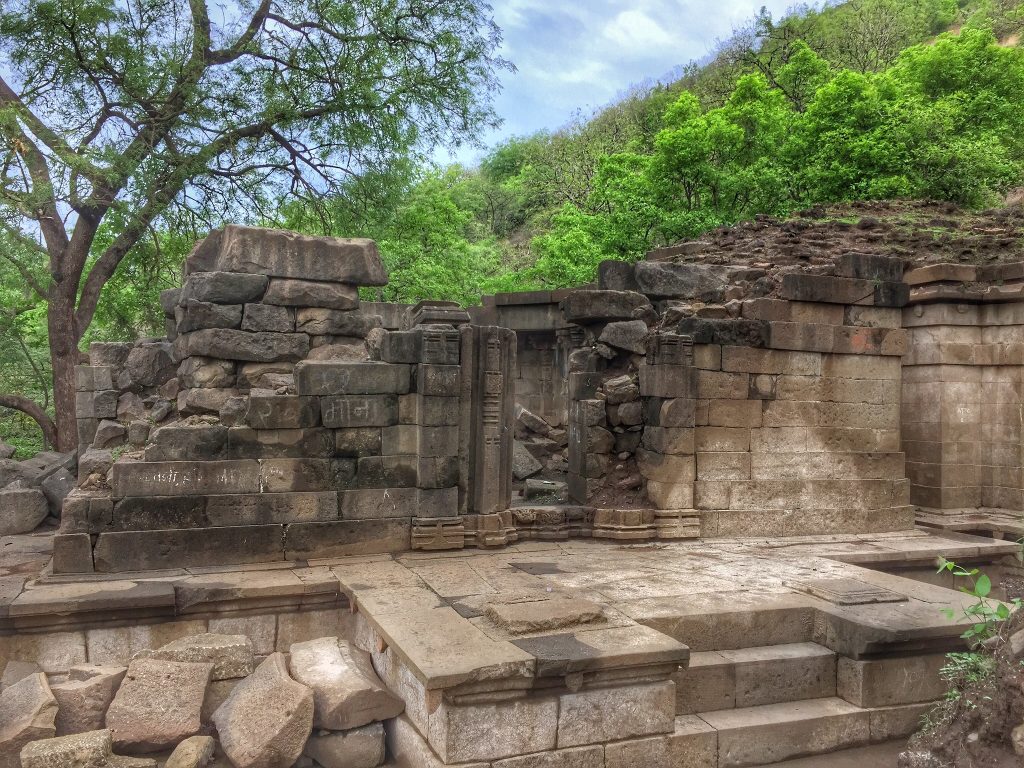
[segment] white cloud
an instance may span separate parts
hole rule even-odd
[[[647,56],[654,49],[674,46],[675,38],[662,26],[643,12],[638,10],[630,10],[619,13],[604,26],[603,35],[610,43],[620,46],[627,51],[636,52],[643,51]]]

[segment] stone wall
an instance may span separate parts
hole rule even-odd
[[[1020,513],[1024,508],[1024,480],[1022,476],[1022,391],[1024,360],[1024,310],[1016,298],[1024,285],[1021,264],[979,268],[965,265],[936,265],[908,272],[907,281],[912,285],[911,304],[903,312],[903,323],[910,333],[910,349],[904,360],[903,407],[903,443],[907,456],[912,502],[922,508],[921,521],[949,527],[1024,532]]]
[[[465,325],[466,313],[448,305],[426,303],[391,313],[407,330],[384,330],[381,316],[361,306],[357,289],[387,282],[373,242],[306,237],[284,232],[230,226],[201,242],[187,260],[183,287],[164,296],[170,342],[152,343],[178,368],[158,384],[175,402],[141,408],[129,424],[109,423],[119,434],[98,444],[105,418],[115,416],[118,397],[141,385],[123,368],[119,376],[101,353],[79,372],[81,421],[98,423],[81,434],[87,461],[82,486],[69,497],[56,545],[56,572],[127,571],[462,546],[486,537],[476,518],[508,509],[511,451],[511,379],[515,356],[511,331]],[[120,446],[136,424],[144,429]]]

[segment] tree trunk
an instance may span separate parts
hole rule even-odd
[[[25,413],[37,422],[43,433],[45,446],[55,446],[57,442],[57,431],[56,426],[40,405],[29,399],[19,395],[12,395],[0,394],[0,407],[13,409]]]
[[[55,284],[50,291],[48,310],[48,327],[53,383],[54,407],[56,426],[56,449],[63,452],[75,450],[78,445],[76,403],[75,366],[79,363],[78,333],[74,310],[75,291],[62,284]]]

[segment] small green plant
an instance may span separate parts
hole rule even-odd
[[[984,681],[992,675],[996,668],[996,661],[991,655],[982,653],[968,652],[966,653],[951,653],[947,655],[945,664],[939,671],[941,679],[947,683],[949,689],[946,694],[946,700],[953,701],[959,699],[968,686]]]
[[[978,645],[997,634],[1000,624],[1011,616],[1013,612],[1021,608],[1022,600],[1016,597],[1008,603],[989,598],[992,588],[991,578],[976,568],[968,569],[944,558],[940,558],[940,566],[937,573],[948,571],[956,577],[966,579],[969,585],[959,587],[961,592],[975,598],[975,602],[961,608],[960,615],[973,623],[960,637],[970,641],[974,645]],[[953,620],[958,616],[955,608],[945,608],[941,610],[948,619]]]

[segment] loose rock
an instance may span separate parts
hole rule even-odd
[[[311,758],[324,768],[374,768],[384,762],[385,753],[384,729],[381,723],[377,722],[363,727],[342,732],[331,732],[323,731],[310,737],[307,743],[304,754]]]
[[[156,768],[156,761],[151,759],[126,757],[113,754],[112,738],[110,730],[96,730],[90,732],[35,741],[25,746],[21,753],[21,768]]]
[[[164,768],[204,768],[212,758],[216,744],[215,740],[209,736],[194,736],[180,743],[169,757]]]
[[[50,691],[45,674],[38,672],[24,678],[0,692],[0,768],[21,768],[20,752],[25,745],[36,740],[53,738],[56,732],[55,721],[57,713],[57,703]]]
[[[104,727],[106,713],[127,671],[125,667],[90,665],[81,665],[70,668],[68,680],[51,686],[52,693],[59,706],[56,722],[56,735],[61,736],[98,730]]]
[[[252,673],[255,666],[252,641],[246,635],[228,635],[208,633],[179,639],[154,650],[141,651],[135,658],[149,658],[169,661],[210,663],[213,667],[211,679],[215,681],[242,678]]]
[[[404,703],[388,691],[377,677],[368,654],[350,647],[336,637],[327,637],[306,642],[293,644],[290,649],[292,673],[297,680],[311,687],[314,693],[316,726],[333,730],[344,730],[395,717],[404,710]]]
[[[106,725],[112,732],[115,746],[119,749],[142,752],[158,751],[172,747],[182,740],[198,733],[201,727],[200,715],[205,691],[213,668],[213,664],[177,662],[152,659],[138,659],[131,662],[124,680],[107,712]]]
[[[7,488],[0,491],[0,535],[11,535],[31,532],[47,517],[49,510],[48,502],[43,492],[35,488]]]
[[[229,697],[214,713],[213,721],[217,728],[222,749],[236,768],[290,768],[300,756],[312,729],[314,706],[313,692],[308,688],[289,677],[284,654],[274,652],[252,674],[239,683]]]

